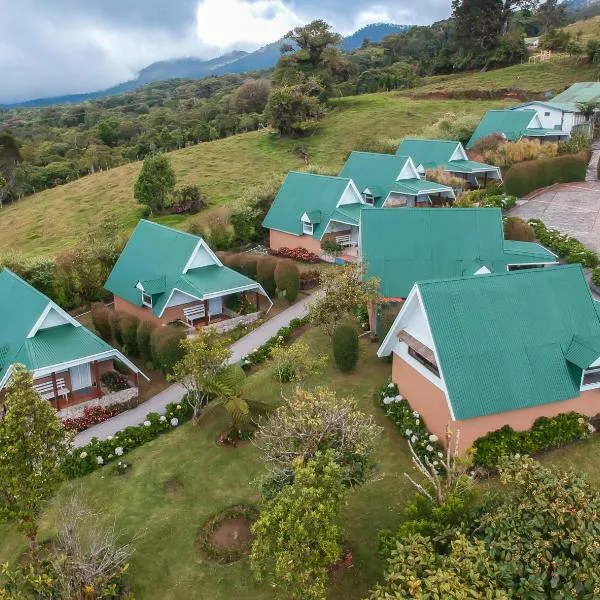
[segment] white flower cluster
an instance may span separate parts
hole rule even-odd
[[[149,420],[145,420],[143,423],[143,425],[147,427],[151,426],[151,422]]]
[[[399,402],[403,399],[402,398],[399,394],[395,396],[384,396],[383,401],[384,405],[388,405],[394,402]]]
[[[102,456],[97,456],[96,459],[98,465],[102,465],[104,464],[104,460]]]
[[[179,422],[177,418],[175,417],[174,417],[170,420],[170,424],[172,427],[176,427],[177,426]]]
[[[115,451],[115,455],[120,456],[122,456],[124,452],[124,449],[121,447],[116,447],[114,453]]]
[[[163,415],[161,415],[159,419],[160,422],[164,422],[166,421],[166,417]]]

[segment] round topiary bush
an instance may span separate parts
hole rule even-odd
[[[274,272],[277,265],[278,259],[270,256],[264,256],[259,259],[257,263],[257,271],[256,280],[270,296],[274,295],[276,288]]]
[[[251,524],[258,518],[259,511],[256,507],[249,505],[237,505],[228,508],[210,517],[198,531],[197,542],[197,550],[205,559],[222,564],[228,564],[239,560],[248,555],[252,542]]]
[[[298,267],[292,260],[280,260],[277,264],[274,273],[276,287],[286,299],[290,303],[296,299],[300,289],[300,279]]]
[[[531,226],[524,220],[517,217],[512,216],[506,218],[504,221],[504,232],[506,240],[520,241],[533,242],[535,239],[535,235]]]
[[[337,366],[343,372],[348,372],[353,370],[356,366],[358,359],[359,352],[358,335],[357,331],[353,326],[346,324],[340,324],[334,330],[332,340],[334,358]]]

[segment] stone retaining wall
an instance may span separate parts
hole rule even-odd
[[[137,397],[138,395],[138,387],[132,387],[124,390],[109,393],[100,398],[82,402],[72,406],[68,406],[57,412],[61,419],[72,418],[82,416],[85,408],[92,406],[97,406],[108,407],[112,405],[125,403]]]
[[[261,310],[250,314],[238,316],[230,319],[206,326],[203,328],[209,327],[213,328],[220,333],[225,333],[235,328],[240,325],[246,325],[252,323],[257,320],[264,314]]]

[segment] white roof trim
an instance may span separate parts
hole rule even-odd
[[[137,289],[143,292],[145,292],[145,290],[140,280],[139,279],[135,286]]]
[[[457,144],[448,162],[452,162],[454,160],[468,160],[468,156],[461,142],[457,142]],[[458,158],[454,155],[458,154],[462,158]]]
[[[343,206],[341,202],[348,189],[351,188],[355,193],[359,200],[359,201],[353,204],[366,204],[361,194],[352,179],[350,179],[346,187],[342,193],[336,204],[336,208]]]
[[[82,325],[52,301],[49,302],[32,328],[26,337],[29,339],[35,336],[39,329],[51,310],[54,310],[61,316],[71,324],[76,327],[78,327]]]
[[[198,242],[194,250],[190,256],[181,274],[186,274],[197,254],[202,247],[206,250],[209,255],[218,266],[224,266],[218,258],[210,248],[206,242],[201,238]]]
[[[190,297],[195,300],[202,300],[203,298],[195,296],[178,288],[173,288],[170,293],[168,298],[159,315],[158,314],[158,318],[161,318],[164,312],[169,305],[170,302],[175,291],[177,291],[185,295]]]
[[[7,369],[7,370],[3,377],[0,381],[0,390],[3,389],[12,374],[14,370],[14,367],[11,363]]]
[[[312,224],[312,223],[309,218],[306,211],[305,211],[300,219],[303,223]]]
[[[339,219],[330,218],[320,237],[317,239],[321,240],[327,231],[328,228],[332,221],[338,223],[340,223],[348,225],[352,227],[356,227],[360,228],[360,226],[355,223],[351,223],[343,221]]]
[[[407,155],[407,159],[396,179],[396,181],[401,181],[405,179],[411,179],[415,177],[409,177],[403,176],[404,171],[408,168],[410,170],[415,174],[416,178],[420,178],[419,173],[411,157]]]
[[[387,356],[394,350],[388,347],[390,340],[393,340],[398,324],[412,299],[416,294],[416,285],[413,286],[400,310],[386,336],[377,351],[377,356],[380,358]]]

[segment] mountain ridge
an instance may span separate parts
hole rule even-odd
[[[200,79],[211,76],[224,75],[230,73],[242,73],[269,69],[275,66],[280,54],[279,49],[284,42],[283,38],[251,52],[235,50],[208,60],[192,57],[186,57],[154,62],[140,70],[135,78],[105,89],[96,91],[39,98],[6,104],[0,104],[0,108],[7,109],[25,107],[31,108],[62,104],[71,104],[113,96],[132,91],[150,83],[155,83],[171,79]],[[372,23],[361,28],[352,34],[343,38],[340,45],[341,49],[348,52],[359,48],[365,39],[375,42],[381,41],[385,36],[405,31],[412,26],[387,23]]]

